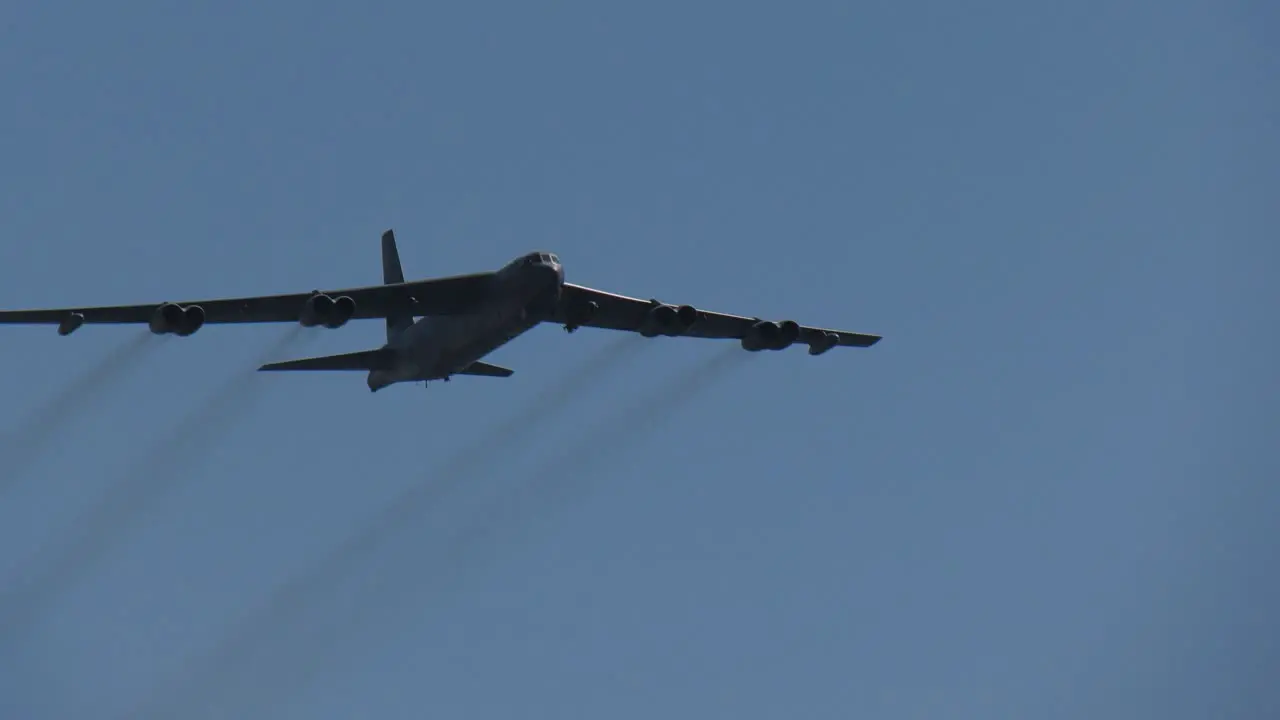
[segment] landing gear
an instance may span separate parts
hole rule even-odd
[[[571,334],[578,330],[580,326],[576,325],[567,324],[563,326],[563,330],[567,333]]]

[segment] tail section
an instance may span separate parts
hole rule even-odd
[[[269,363],[261,366],[259,371],[389,371],[394,369],[396,364],[396,350],[384,347],[379,349]],[[502,378],[509,377],[515,373],[512,369],[480,361],[476,361],[453,374],[459,375],[497,377]],[[417,378],[420,379],[441,379],[439,378]]]
[[[393,230],[388,229],[381,237],[382,247],[383,280],[384,284],[396,284],[404,282],[404,276]]]
[[[356,371],[390,370],[394,367],[395,351],[386,347],[381,349],[271,363],[260,366],[259,371]]]
[[[383,283],[388,285],[403,283],[405,279],[393,230],[389,229],[381,237],[383,275]],[[411,312],[389,313],[386,319],[386,327],[387,343],[391,342],[393,338],[413,324],[414,318]]]
[[[515,372],[508,368],[479,361],[475,361],[456,374],[465,375],[495,377],[509,377]]]

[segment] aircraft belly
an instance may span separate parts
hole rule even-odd
[[[480,312],[464,315],[438,316],[424,318],[408,331],[404,347],[405,361],[413,366],[395,372],[396,377],[411,372],[413,380],[428,380],[442,378],[459,372],[529,330],[539,322],[527,309],[524,296],[520,294],[492,304]]]
[[[530,329],[537,324],[537,320],[531,320],[526,313],[520,313],[514,317],[507,315],[496,315],[487,322],[475,324],[471,332],[460,337],[458,342],[450,346],[441,358],[444,371],[450,373],[459,372],[474,362],[483,358]]]
[[[522,322],[514,323],[477,338],[475,342],[461,349],[457,361],[460,369],[486,356],[532,328],[536,322]]]

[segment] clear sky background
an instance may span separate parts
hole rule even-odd
[[[363,285],[379,281],[378,233],[396,228],[407,275],[418,277],[491,269],[530,249],[557,251],[572,282],[715,309],[886,335],[873,350],[722,355],[723,345],[689,339],[623,344],[610,332],[540,327],[492,356],[516,375],[368,393],[362,374],[253,376],[261,360],[377,347],[380,322],[305,335],[282,327],[216,327],[131,348],[123,372],[103,359],[144,330],[94,326],[62,339],[50,328],[5,328],[0,339],[0,426],[8,435],[0,508],[0,716],[25,719],[153,716],[328,719],[357,717],[1256,718],[1280,717],[1277,546],[1276,230],[1280,219],[1280,14],[1271,2],[1121,2],[471,3],[224,2],[12,3],[0,11],[0,308],[155,302]]]

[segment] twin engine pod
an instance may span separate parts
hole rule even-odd
[[[754,352],[764,350],[783,350],[795,343],[800,333],[800,326],[797,322],[789,320],[780,322],[764,321],[759,321],[752,325],[748,332],[741,340],[742,349]]]
[[[336,329],[346,324],[353,316],[356,310],[356,303],[350,296],[341,296],[335,299],[324,293],[315,293],[307,301],[299,318],[299,323],[305,327],[321,326],[331,329]]]
[[[167,302],[159,306],[153,314],[149,322],[150,331],[157,335],[172,334],[182,337],[190,336],[200,329],[205,321],[205,311],[198,305],[181,306],[175,303]]]
[[[674,306],[662,304],[655,304],[648,312],[638,332],[645,337],[652,338],[661,335],[673,337],[683,335],[692,327],[699,317],[698,310],[692,306],[688,305]]]
[[[818,338],[809,342],[809,355],[817,356],[824,353],[836,346],[839,342],[839,335],[830,332],[826,332],[821,334]]]
[[[593,300],[579,303],[572,306],[566,311],[564,328],[566,332],[573,333],[582,326],[591,321],[599,310],[599,304]]]
[[[742,349],[753,352],[764,350],[783,350],[797,342],[801,333],[801,326],[795,321],[788,320],[783,322],[760,321],[755,323],[741,340]],[[834,333],[824,332],[809,340],[809,355],[821,355],[839,344],[839,336]]]

